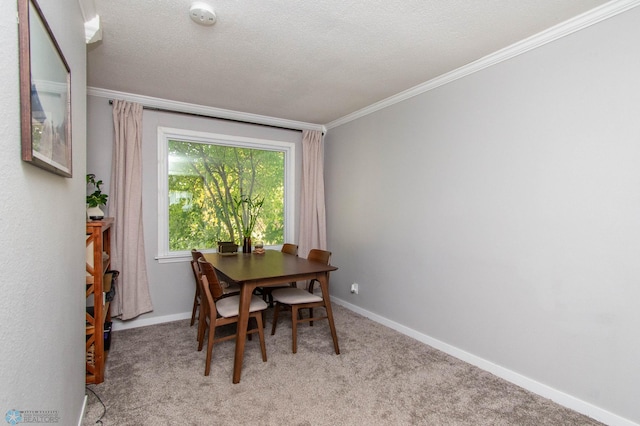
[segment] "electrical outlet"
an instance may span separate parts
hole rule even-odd
[[[358,284],[357,283],[353,283],[351,286],[351,293],[354,294],[358,294],[359,292]]]

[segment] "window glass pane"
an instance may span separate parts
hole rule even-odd
[[[168,210],[169,252],[187,251],[193,248],[215,248],[218,241],[233,241],[240,244],[242,239],[242,230],[239,216],[234,211],[234,201],[244,196],[254,199],[264,199],[263,207],[258,216],[252,236],[253,241],[261,240],[267,245],[276,245],[284,243],[285,177],[285,152],[277,150],[258,149],[208,143],[169,139],[168,144]]]

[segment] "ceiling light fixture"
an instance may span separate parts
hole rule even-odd
[[[191,19],[199,25],[210,26],[215,24],[217,19],[215,12],[211,6],[203,2],[193,2],[190,8],[189,12]]]

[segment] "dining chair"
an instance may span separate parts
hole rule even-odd
[[[200,291],[199,280],[200,267],[198,261],[199,259],[204,258],[202,252],[192,248],[191,253],[192,257],[191,264],[196,286],[192,311],[190,326],[193,326],[195,322],[196,314],[201,304],[201,300],[202,296]],[[236,283],[229,284],[223,281],[222,280],[221,286],[225,295],[239,294],[240,288]]]
[[[330,261],[331,252],[317,249],[313,249],[309,251],[308,260],[316,261],[328,265]],[[315,279],[313,279],[308,282],[307,287],[308,292],[317,295],[314,291],[314,286],[318,281]],[[309,310],[309,316],[313,318],[313,309],[312,306]],[[309,321],[311,327],[313,325],[313,321]]]
[[[201,295],[201,311],[199,320],[203,326],[199,326],[198,351],[202,350],[204,342],[204,337],[208,329],[207,349],[204,375],[208,376],[210,372],[210,366],[214,343],[235,339],[237,334],[237,328],[234,334],[215,339],[216,328],[224,325],[237,323],[238,319],[240,299],[239,295],[225,295],[213,266],[202,257],[198,260],[199,270],[199,279]],[[248,337],[258,332],[263,363],[267,361],[266,349],[264,337],[262,313],[267,308],[267,304],[258,297],[252,295],[249,320],[254,319],[256,326],[247,330]]]
[[[199,258],[203,257],[202,253],[196,250],[197,249],[192,249],[191,252],[192,258],[191,262],[191,266],[193,273],[195,281],[195,292],[191,317],[190,326],[194,325],[196,314],[201,303],[201,296],[198,281],[199,283],[199,279],[198,270],[199,269],[198,262]]]
[[[294,287],[282,288],[273,291],[272,294],[275,304],[272,326],[271,335],[275,334],[279,314],[282,309],[291,309],[292,327],[292,352],[297,353],[297,324],[303,322],[309,322],[310,326],[315,320],[328,319],[328,315],[314,317],[313,312],[313,308],[326,308],[325,300],[320,296],[313,293],[313,285],[315,280],[311,280],[308,285],[307,289]],[[315,249],[311,249],[307,258],[308,260],[323,263],[328,265],[331,257],[331,252],[325,250]],[[309,309],[309,317],[303,318],[300,311],[303,309]]]
[[[281,249],[281,252],[293,255],[298,255],[298,245],[293,244],[289,243],[284,243]]]
[[[274,307],[272,292],[277,289],[284,288],[292,287],[296,287],[296,282],[292,282],[285,286],[261,287],[260,292],[262,295],[264,301],[267,302],[269,307]],[[280,252],[296,256],[298,255],[298,245],[293,244],[289,243],[284,243]]]

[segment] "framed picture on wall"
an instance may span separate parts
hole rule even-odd
[[[70,69],[58,44],[36,0],[18,0],[21,121],[22,160],[61,176],[72,177],[71,134],[71,82]]]

